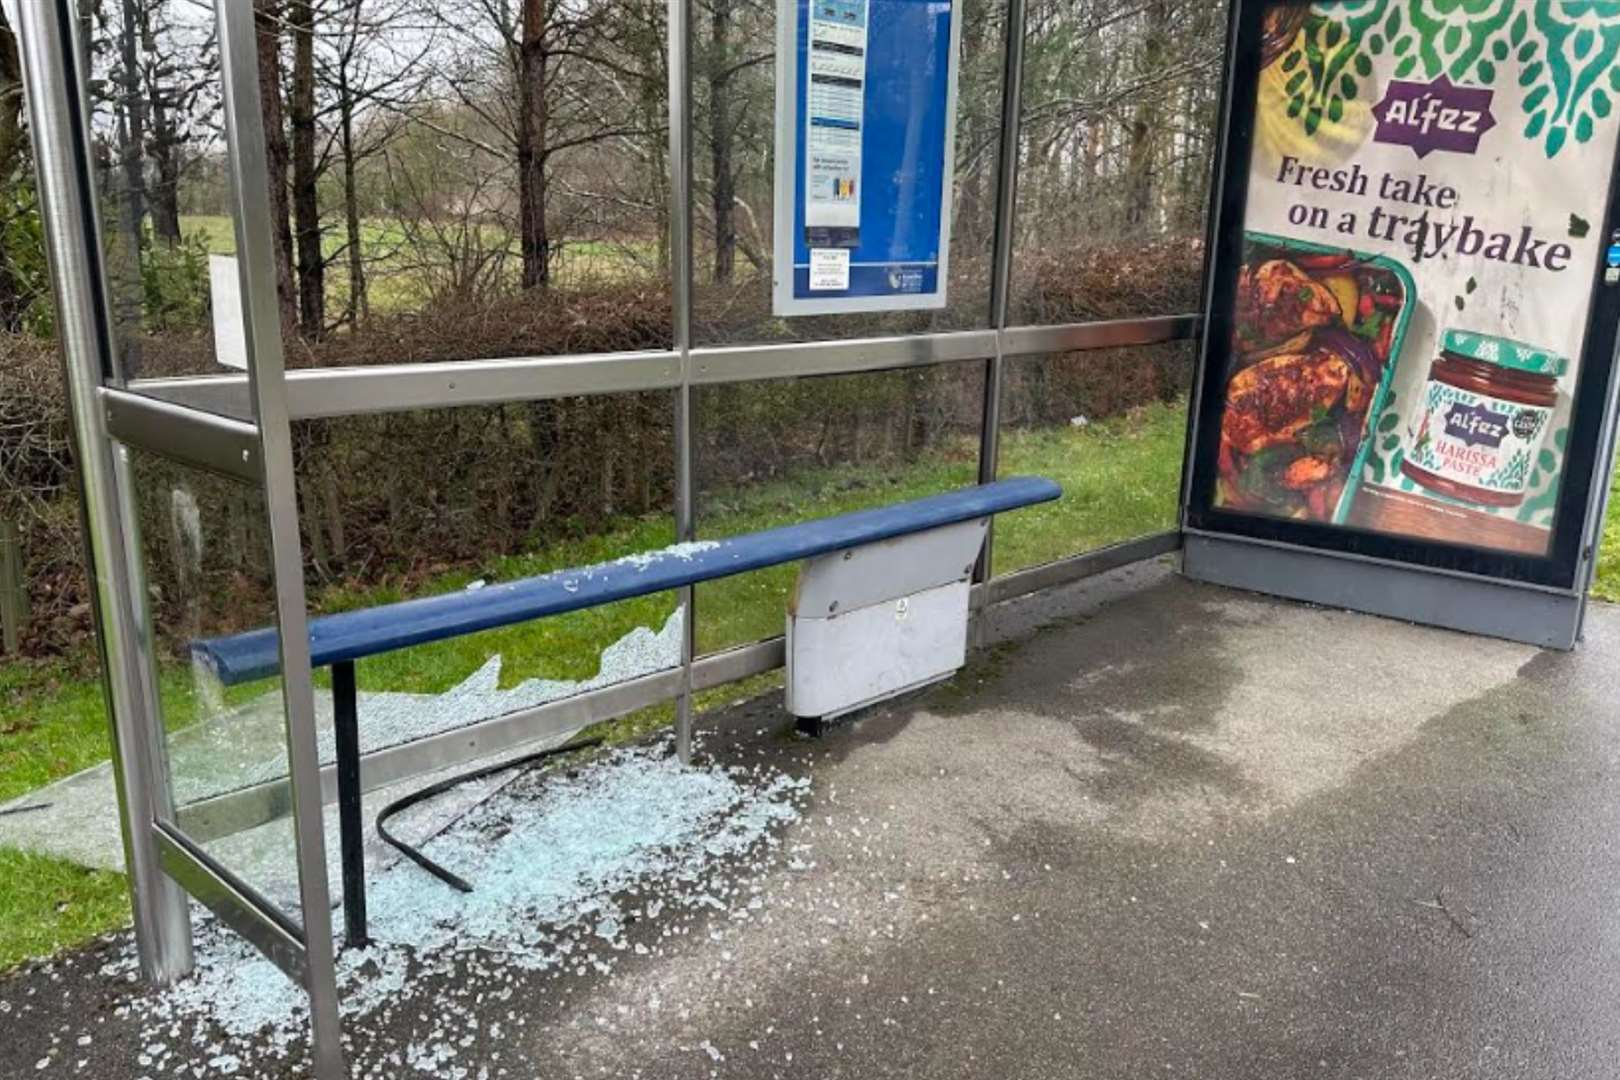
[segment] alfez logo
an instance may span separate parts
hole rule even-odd
[[[1493,94],[1491,89],[1455,86],[1445,75],[1430,83],[1391,80],[1382,101],[1371,111],[1378,122],[1373,141],[1410,146],[1420,159],[1435,150],[1467,154],[1476,153],[1481,136],[1497,124],[1490,111]]]

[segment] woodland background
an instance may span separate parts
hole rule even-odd
[[[671,343],[666,0],[254,0],[283,335],[293,367],[657,349]],[[1011,321],[1054,323],[1196,310],[1225,6],[1196,0],[1029,0]],[[589,536],[618,520],[670,512],[673,472],[670,395],[651,393],[298,423],[295,432],[309,579],[315,587],[412,583],[496,556]],[[199,0],[79,0],[92,80],[94,150],[123,375],[216,374],[208,297],[208,256],[233,251],[212,6]],[[782,320],[770,316],[775,4],[758,0],[693,0],[696,273],[695,319],[698,344],[846,337],[986,325],[1000,132],[1005,6],[988,0],[964,0],[949,308],[940,313]],[[0,12],[0,595],[9,596],[8,650],[38,657],[70,655],[90,632],[67,423],[12,23]],[[923,457],[973,458],[982,403],[982,362],[932,370],[719,387],[697,394],[697,460],[703,500],[815,469],[902,467]],[[1004,425],[1058,430],[1184,397],[1189,371],[1186,348],[1092,352],[1009,365]],[[198,507],[205,533],[233,539],[207,591],[221,612],[254,586],[255,496],[212,487]],[[140,470],[151,597],[160,612],[181,601],[187,570],[171,525],[176,479],[152,462]]]

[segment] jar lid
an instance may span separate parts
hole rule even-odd
[[[1507,369],[1557,378],[1565,372],[1568,362],[1566,358],[1549,350],[1503,337],[1451,329],[1444,332],[1441,350],[1480,362],[1494,364]]]

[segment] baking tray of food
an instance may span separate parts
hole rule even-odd
[[[1335,524],[1343,524],[1389,394],[1390,384],[1417,298],[1411,273],[1395,259],[1260,233],[1247,233],[1238,280],[1219,449],[1215,506],[1234,511]]]

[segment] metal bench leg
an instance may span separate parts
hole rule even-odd
[[[353,660],[332,665],[332,676],[341,852],[343,908],[347,945],[363,947],[369,944],[367,921],[364,870],[364,844],[355,668]]]

